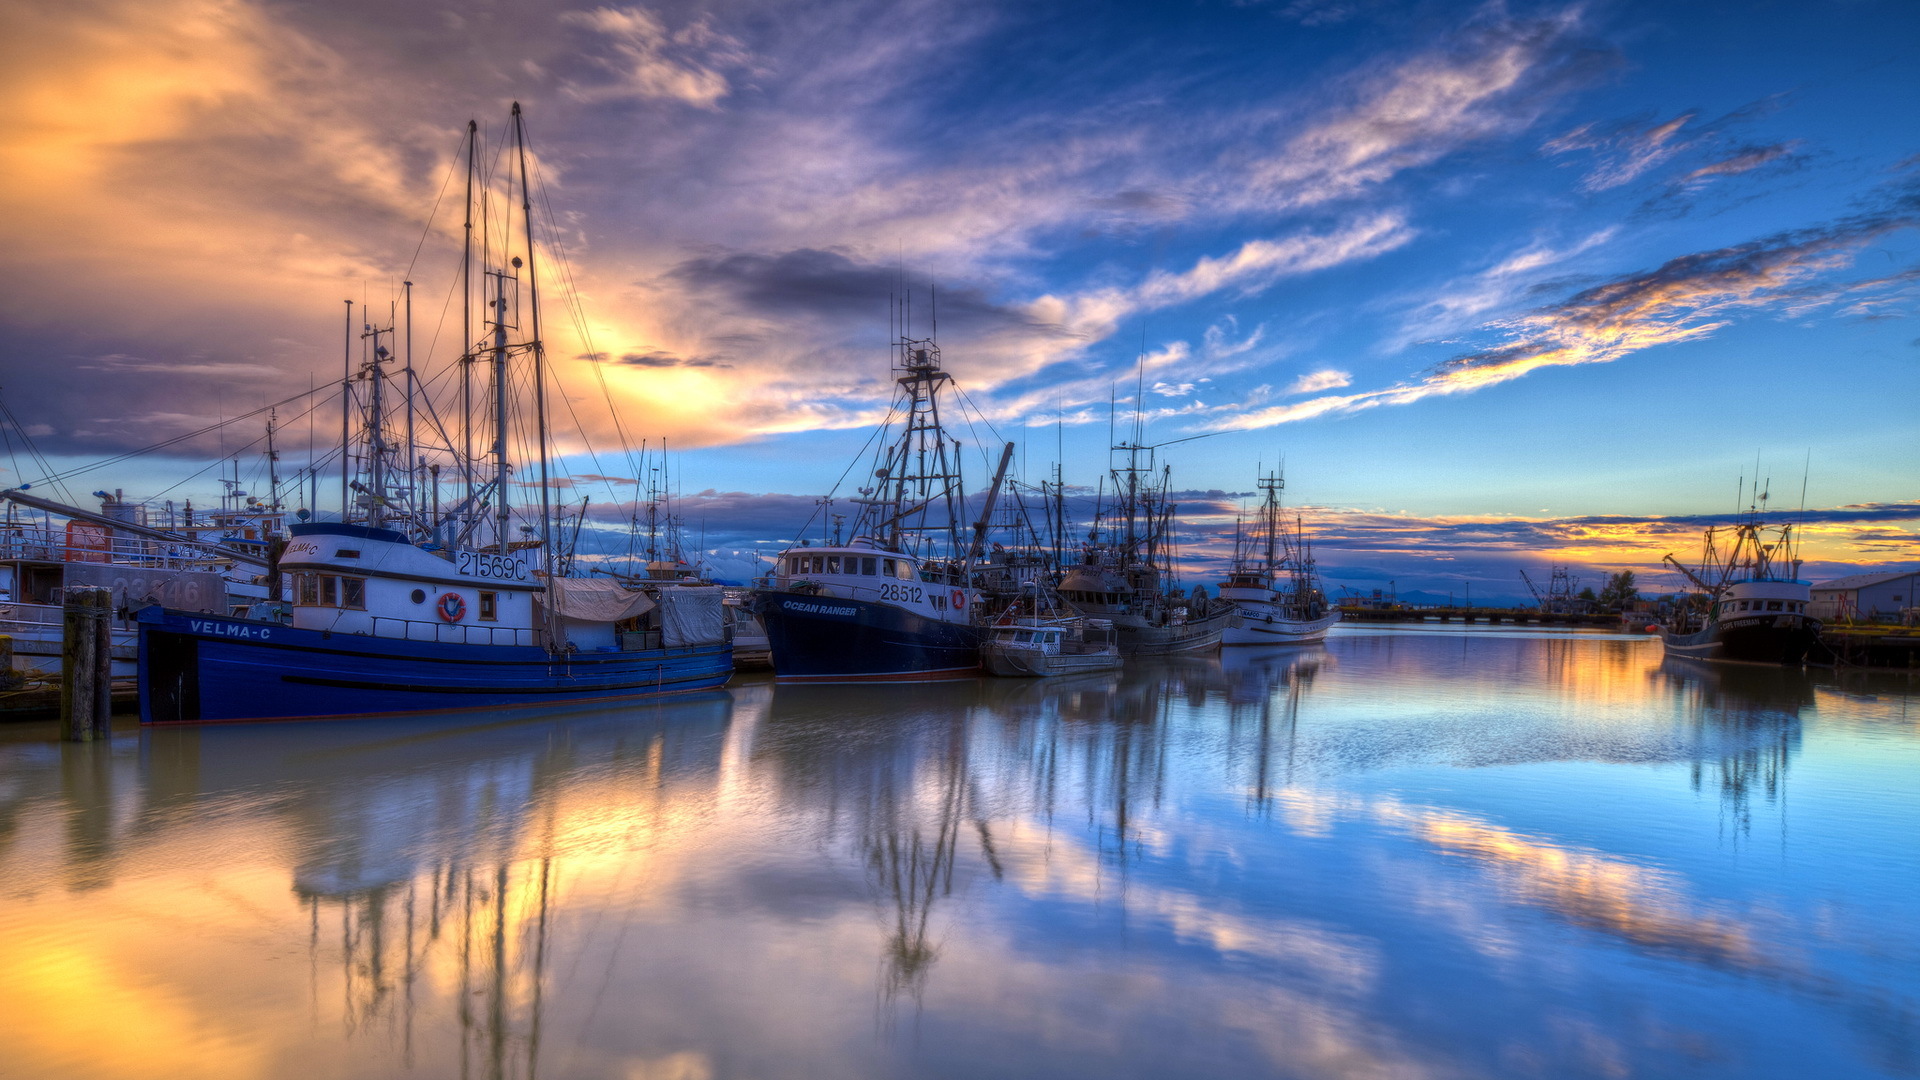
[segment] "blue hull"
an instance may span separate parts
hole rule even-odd
[[[609,700],[715,688],[724,685],[732,674],[731,644],[640,651],[578,653],[556,659],[539,646],[491,646],[418,641],[333,633],[151,608],[140,613],[139,687],[142,724],[326,718]]]
[[[981,632],[969,624],[941,622],[892,605],[793,592],[765,591],[755,594],[756,611],[765,627],[777,679],[791,681],[900,680],[965,677],[979,672]]]

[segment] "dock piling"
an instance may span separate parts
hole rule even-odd
[[[61,693],[61,736],[64,741],[87,742],[107,739],[111,733],[111,639],[112,591],[106,588],[72,587],[65,590]]]

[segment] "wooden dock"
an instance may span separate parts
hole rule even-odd
[[[1829,662],[1839,666],[1909,669],[1920,669],[1920,629],[1912,627],[1840,624],[1824,627],[1820,640],[1832,654]]]

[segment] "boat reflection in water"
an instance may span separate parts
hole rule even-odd
[[[1893,763],[1920,764],[1920,719],[1908,681],[1663,662],[1657,642],[1602,634],[1377,632],[1347,627],[1320,646],[1135,662],[1122,671],[1051,679],[827,686],[749,678],[727,691],[620,710],[521,713],[392,727],[368,722],[147,730],[108,744],[61,746],[24,727],[0,731],[0,1035],[23,1076],[866,1076],[941,1073],[1046,1076],[1648,1075],[1898,1075],[1915,1057],[1916,858],[1902,831],[1920,803]]]

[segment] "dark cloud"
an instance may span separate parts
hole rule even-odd
[[[806,317],[826,323],[870,328],[887,324],[889,298],[908,297],[917,334],[923,333],[937,314],[942,336],[962,339],[988,337],[1005,331],[1059,335],[1061,329],[1035,320],[1017,308],[995,303],[974,286],[903,280],[898,268],[857,260],[840,251],[803,248],[775,254],[751,252],[718,253],[685,260],[668,273],[670,278],[691,291],[725,296],[756,314],[774,318]]]
[[[683,357],[663,349],[626,352],[619,358],[618,363],[632,366],[652,368],[684,367],[693,368],[731,368],[731,364],[720,363],[716,357],[703,355],[699,356]]]

